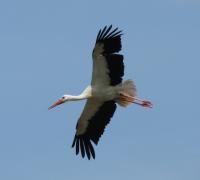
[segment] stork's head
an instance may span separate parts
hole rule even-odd
[[[53,105],[48,108],[49,110],[57,106],[58,105],[62,104],[69,100],[70,99],[68,95],[63,95],[62,97],[58,99],[54,104],[53,102]]]

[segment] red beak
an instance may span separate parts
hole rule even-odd
[[[58,105],[62,104],[63,103],[65,102],[61,99],[60,99],[53,104],[53,105],[48,108],[49,110],[57,106]]]

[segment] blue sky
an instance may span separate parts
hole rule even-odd
[[[127,0],[119,1],[108,1],[104,0],[98,1],[87,0],[83,1],[50,1],[44,0],[26,1],[18,0],[0,1],[0,79],[1,85],[0,102],[0,179],[7,180],[42,180],[46,179],[51,180],[101,179],[119,180],[123,179],[152,180],[186,180],[191,179],[196,180],[200,178],[200,117],[199,113],[200,91],[199,77],[200,57],[200,0],[136,1]],[[137,86],[139,97],[150,99],[154,105],[154,109],[146,109],[133,105],[125,109],[119,108],[100,141],[99,145],[95,147],[97,156],[95,160],[91,161],[76,156],[71,146],[75,131],[76,122],[84,106],[84,102],[71,102],[50,111],[46,109],[58,98],[64,94],[78,94],[90,83],[91,73],[91,53],[98,29],[111,24],[117,26],[125,32],[122,41],[126,67],[124,79],[134,79]]]

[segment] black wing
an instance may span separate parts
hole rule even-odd
[[[93,52],[93,69],[92,84],[96,84],[113,85],[113,86],[118,84],[121,83],[124,72],[123,55],[117,54],[121,49],[121,32],[123,31],[120,31],[116,28],[112,30],[112,25],[108,26],[110,27],[105,26],[102,31],[100,30],[97,36],[96,43]]]
[[[85,114],[92,105],[94,103],[90,100],[87,101],[87,102],[84,110],[77,124],[77,132],[74,138],[74,140],[72,146],[76,148],[76,156],[81,150],[81,154],[84,159],[85,153],[90,160],[91,156],[95,159],[95,152],[93,147],[92,142],[97,145],[99,140],[99,139],[103,133],[106,126],[109,122],[113,115],[116,109],[116,106],[115,101],[108,101],[103,103],[99,106],[98,105],[95,107],[99,107],[92,116],[88,120],[85,116]],[[82,122],[83,123],[85,124],[83,126]]]

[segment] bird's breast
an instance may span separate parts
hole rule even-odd
[[[92,98],[93,98],[103,101],[107,101],[111,100],[116,99],[117,96],[117,92],[115,87],[113,86],[93,86],[92,89]]]

